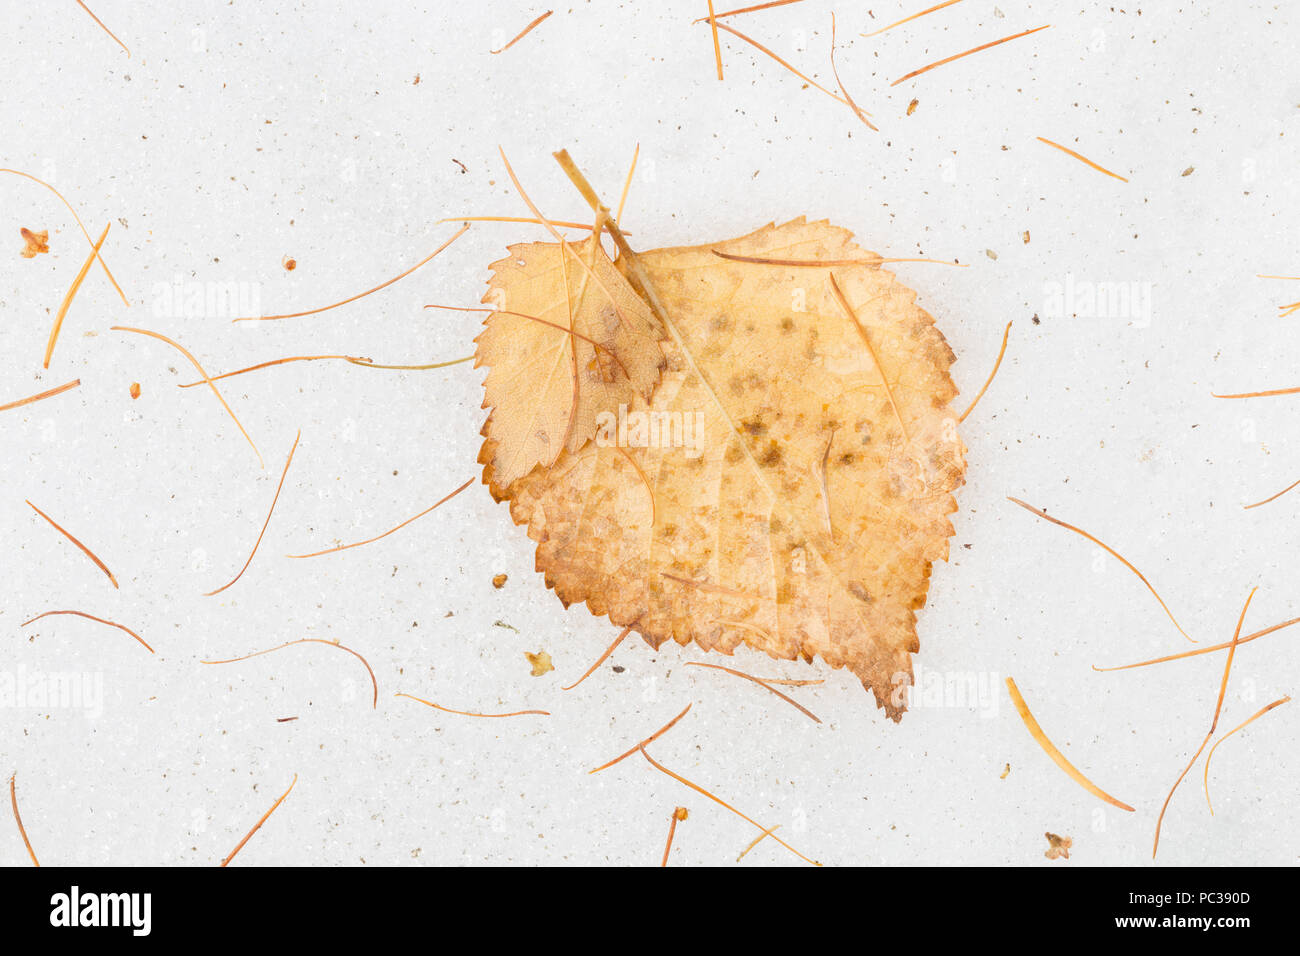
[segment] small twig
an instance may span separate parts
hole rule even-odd
[[[1165,800],[1158,817],[1154,836],[1152,858],[1156,857],[1164,815],[1176,790],[1210,741],[1217,726],[1226,694],[1226,690],[1245,615],[1257,589],[1253,587],[1242,608],[1226,660],[1219,693],[1213,718],[1210,728],[1201,744],[1186,767],[1176,780]]]
[[[645,471],[632,455],[627,448],[620,445],[616,447],[636,472],[647,492],[651,507],[651,525],[652,529],[657,523],[657,503],[654,488]]]
[[[282,794],[231,852],[220,864],[224,869],[230,862],[240,851],[249,840],[260,828],[291,792],[298,778],[295,774],[289,788]]]
[[[378,541],[392,534],[431,512],[470,486],[475,480],[471,478],[452,492],[441,499],[425,510],[377,536],[361,541],[343,545],[307,554],[291,554],[286,557],[297,559],[316,557],[358,547]]]
[[[862,37],[867,38],[876,36],[889,30],[907,23],[960,2],[960,0],[945,0],[945,1],[892,23],[884,27],[868,33],[861,34]]]
[[[385,370],[436,370],[475,360],[474,354],[458,359],[432,363],[407,365],[401,364],[386,364],[376,363],[369,360],[350,358],[346,360],[351,364],[366,368]]]
[[[712,15],[712,19],[716,20],[724,18],[802,2],[802,0],[769,0],[769,2],[730,10],[718,13]],[[695,24],[708,21],[710,17],[704,17],[691,21]]]
[[[0,405],[0,412],[20,407],[50,398],[77,387],[81,384],[80,378],[50,390],[2,405]]]
[[[212,391],[254,451],[258,458],[260,466],[264,468],[265,464],[260,451],[211,378],[203,367],[190,351],[171,338],[153,331],[130,327],[112,326],[111,330],[129,332],[157,339],[173,347],[188,359]]]
[[[1038,140],[1063,152],[1082,162],[1090,167],[1111,177],[1126,183],[1130,181],[1127,178],[1117,174],[1103,167],[1073,150],[1060,144],[1040,136],[1039,135]]]
[[[39,868],[40,864],[34,852],[20,816],[17,802],[15,785],[16,773],[11,775],[10,784],[11,806],[18,829],[34,866]]]
[[[56,522],[48,515],[36,506],[30,500],[26,500],[27,504],[53,527],[62,534],[87,556],[108,578],[115,589],[119,588],[116,578],[103,561],[78,539]]]
[[[817,472],[823,516],[827,533],[833,537],[834,531],[831,513],[831,505],[829,488],[827,478],[827,468],[837,428],[831,428],[824,451],[817,468]]]
[[[351,303],[390,286],[411,274],[433,259],[458,239],[471,227],[466,223],[454,235],[436,249],[431,254],[400,274],[364,292],[325,306],[293,313],[265,316],[247,316],[235,318],[233,322],[282,320],[317,314]]]
[[[1281,497],[1299,485],[1300,485],[1300,480],[1298,480],[1282,490],[1271,496],[1263,500],[1243,506],[1243,510],[1249,510],[1269,503]]]
[[[676,828],[678,821],[683,821],[687,819],[688,813],[687,809],[683,807],[677,807],[671,816],[670,821],[670,827],[661,863],[661,867],[667,867],[669,856],[673,843]]]
[[[858,106],[842,81],[839,75],[835,57],[836,47],[836,21],[832,12],[832,25],[831,38],[830,61],[838,88],[857,118],[871,130],[878,132],[878,128],[869,119],[870,114]]]
[[[294,356],[268,361],[233,371],[212,376],[211,381],[219,381],[224,379],[289,363],[327,360],[368,361],[364,358],[339,354]],[[178,384],[178,388],[190,388],[205,384],[204,380]]]
[[[22,623],[19,627],[25,627],[39,620],[50,616],[65,615],[77,616],[97,622],[120,630],[128,634],[152,653],[155,653],[154,649],[137,633],[133,630],[120,624],[82,612],[73,610],[54,610],[42,613]]]
[[[378,693],[377,682],[374,672],[367,660],[358,652],[336,641],[317,638],[301,638],[267,649],[230,659],[214,660],[203,660],[199,662],[206,665],[228,664],[245,661],[261,656],[292,646],[305,643],[315,643],[336,648],[352,655],[362,662],[365,667],[372,682],[373,693],[372,708],[377,708],[377,697]]]
[[[577,681],[570,685],[562,687],[563,691],[571,690],[583,682],[606,660],[631,632],[632,627],[625,627],[621,632],[600,656]]]
[[[1208,753],[1205,765],[1203,782],[1205,795],[1211,814],[1215,815],[1209,792],[1208,783],[1208,773],[1213,755],[1218,746],[1228,738],[1244,728],[1257,719],[1275,708],[1291,700],[1290,696],[1284,696],[1262,708],[1249,718],[1229,731],[1215,743]]]
[[[891,88],[940,66],[1010,41],[1030,35],[1050,27],[1049,24],[990,42],[934,62],[911,72],[893,82]]]
[[[1019,499],[1008,496],[1008,500],[1016,504],[1042,519],[1076,533],[1097,545],[1117,559],[1138,577],[1156,599],[1171,621],[1183,636],[1193,643],[1198,643],[1186,633],[1178,623],[1165,603],[1145,576],[1131,563],[1111,547],[1084,530],[1047,514],[1045,510],[1036,508]]]
[[[1158,658],[1125,665],[1106,667],[1098,667],[1093,665],[1092,670],[1099,672],[1110,672],[1137,668],[1206,654],[1230,648],[1233,642],[1229,641]],[[1237,644],[1244,644],[1300,622],[1300,617],[1296,617],[1278,624],[1260,630],[1240,639]]]
[[[629,267],[628,281],[649,307],[664,328],[671,330],[672,325],[639,258],[630,246],[620,225],[610,214],[608,207],[604,205],[586,177],[578,168],[566,150],[560,150],[552,155],[594,212]]]
[[[773,834],[775,830],[780,828],[781,824],[776,824],[753,839],[741,853],[737,856],[737,862],[739,862],[762,841]]]
[[[702,787],[663,766],[653,759],[642,744],[637,749],[641,754],[652,766],[686,786],[732,812],[756,827],[799,858],[812,865],[818,866],[822,864],[809,858],[791,846],[770,830]]]
[[[792,686],[796,687],[821,685],[825,683],[825,679],[797,679],[775,678],[763,678],[767,683],[782,686]]]
[[[1013,323],[1009,321],[1004,330],[1000,350],[994,366],[988,377],[978,393],[966,409],[957,419],[959,424],[965,420],[974,409],[981,399],[996,376],[1006,352],[1010,330]]]
[[[475,307],[461,307],[436,304],[426,304],[423,308],[453,311],[470,312],[511,316],[539,323],[577,338],[592,346],[594,350],[601,352],[617,364],[626,376],[630,379],[630,374],[618,355],[599,342],[577,331],[530,314],[510,310]],[[476,357],[470,356],[470,360]]]
[[[723,81],[724,77],[717,23],[713,4],[713,0],[707,0],[708,5],[709,15],[707,19],[711,27],[712,39],[715,56],[717,80]]]
[[[1212,393],[1212,397],[1222,399],[1240,399],[1288,395],[1300,393],[1300,387],[1290,387],[1278,389],[1243,393],[1224,394]]]
[[[72,216],[88,244],[93,248],[96,243],[90,236],[77,212],[63,195],[51,184],[28,173],[8,168],[0,168],[0,173],[9,173],[30,180],[45,188],[58,198]],[[96,251],[96,257],[108,278],[124,304],[129,308],[130,304],[120,286],[100,254]]]
[[[262,528],[245,563],[231,581],[214,591],[206,592],[204,596],[214,596],[223,592],[235,584],[242,576],[249,566],[259,547],[272,517],[286,478],[300,439],[300,430],[299,430],[289,453],[270,507]]]
[[[873,343],[867,331],[841,289],[833,273],[828,273],[831,289],[836,300],[846,315],[853,323],[868,350],[881,377],[888,400],[898,423],[905,443],[911,443],[908,431],[894,397],[888,377]]]
[[[621,222],[623,215],[625,204],[629,193],[639,156],[639,141],[634,148],[634,154],[628,171],[620,198],[615,217],[615,222]]]
[[[689,712],[692,705],[688,704],[680,713],[657,731],[614,759],[590,771],[590,775],[604,770],[635,754],[640,748],[655,741],[669,730]]]
[[[1095,785],[1074,766],[1049,739],[1029,710],[1028,706],[1012,678],[1008,677],[1006,683],[1011,698],[1016,709],[1035,741],[1068,776],[1089,792],[1106,802],[1121,809],[1133,812],[1133,807],[1116,799]]]
[[[762,44],[738,30],[725,24],[714,21],[712,25],[717,29],[724,30],[744,41],[768,56],[808,84],[824,93],[844,105],[850,105],[847,101],[802,72],[771,50]]]
[[[48,338],[43,360],[43,368],[48,369],[64,320],[77,293],[92,265],[96,259],[111,227],[111,222],[106,227],[66,293],[59,307]]]
[[[549,221],[550,225],[562,228],[578,229],[584,231],[591,231],[592,227],[591,223],[584,223],[559,220],[544,220],[534,217],[504,216],[466,216],[439,219],[436,223],[441,224],[449,222],[463,222],[525,223],[543,225]]]
[[[121,47],[129,58],[131,58],[131,54],[129,49],[94,13],[82,0],[75,0],[78,4],[101,28],[106,33]]]
[[[876,256],[864,259],[824,260],[801,260],[743,256],[712,249],[714,255],[727,260],[755,264],[792,267],[833,268],[861,266],[875,268],[883,264],[896,263],[931,263],[969,269],[969,265],[930,258],[888,258]]]
[[[700,662],[690,661],[686,666],[695,666],[719,670],[748,680],[766,689],[795,708],[815,722],[821,724],[820,719],[808,709],[777,689],[768,682],[752,675],[725,666]]]
[[[529,23],[524,29],[500,49],[489,51],[494,55],[503,53],[510,48],[553,14],[553,11],[548,10]]]
[[[394,696],[408,698],[440,711],[462,716],[486,718],[499,718],[529,715],[537,715],[550,716],[549,711],[539,710],[525,710],[513,712],[496,714],[489,714],[456,710],[442,706],[427,700],[400,692]]]
[[[577,253],[543,214],[524,189],[502,148],[498,145],[498,151],[511,182],[522,199],[534,216],[542,220],[543,224],[560,246],[561,264],[567,263],[563,255],[568,254],[582,266],[587,277],[594,281],[604,294],[624,327],[633,328],[614,294],[586,260]],[[591,208],[598,213],[596,222],[610,228],[612,236],[619,233],[617,225],[609,223],[609,210],[598,202]],[[569,334],[571,339],[577,335],[570,322]],[[634,289],[638,289],[638,282],[628,279]],[[655,300],[648,301],[653,312],[655,308]],[[566,297],[570,294],[566,279],[565,283]],[[592,241],[598,241],[598,235],[593,232]],[[643,293],[642,298],[647,298]]]

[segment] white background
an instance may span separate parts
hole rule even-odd
[[[1297,274],[1297,19],[1279,3],[1057,4],[971,0],[868,40],[859,36],[925,4],[810,1],[731,20],[828,86],[831,9],[838,13],[840,74],[881,131],[724,33],[725,83],[716,80],[704,2],[573,3],[502,55],[489,55],[547,7],[516,2],[93,2],[92,8],[133,50],[130,60],[73,2],[6,3],[0,16],[0,164],[40,174],[64,191],[94,235],[113,222],[103,253],[133,303],[127,310],[96,267],[72,307],[49,372],[38,371],[52,317],[88,249],[64,207],[32,182],[0,176],[0,403],[80,377],[80,390],[0,416],[0,670],[101,675],[106,700],[97,720],[72,707],[0,709],[0,774],[16,772],[23,819],[43,864],[216,864],[298,773],[298,787],[237,859],[238,864],[657,863],[673,806],[688,806],[672,862],[730,864],[758,831],[638,760],[586,775],[694,701],[693,712],[653,749],[659,760],[714,791],[827,864],[1146,864],[1163,796],[1209,727],[1224,655],[1115,674],[1090,670],[1189,648],[1138,579],[1087,542],[1006,502],[1015,494],[1097,534],[1144,570],[1193,637],[1227,641],[1249,587],[1260,585],[1246,631],[1300,614],[1294,575],[1296,496],[1242,511],[1300,477],[1293,398],[1221,401],[1210,394],[1299,385],[1293,319],[1276,317],[1300,288],[1255,273]],[[467,356],[482,316],[421,310],[425,303],[475,305],[505,244],[545,237],[538,227],[481,224],[414,276],[351,306],[302,319],[258,324],[167,308],[161,289],[175,283],[250,283],[266,312],[300,311],[353,295],[408,268],[453,233],[441,217],[526,214],[495,153],[499,143],[548,216],[588,216],[549,153],[565,146],[612,202],[637,142],[642,156],[623,221],[641,248],[722,239],[799,215],[829,217],[885,256],[935,256],[973,266],[899,265],[960,356],[955,378],[968,398],[990,370],[1004,322],[1016,320],[1003,371],[962,431],[970,454],[950,563],[937,565],[921,628],[920,671],[981,680],[986,700],[914,709],[894,726],[850,674],[739,653],[734,666],[762,675],[827,679],[792,692],[825,721],[817,726],[757,686],[682,663],[705,655],[629,641],[578,690],[562,694],[615,635],[582,607],[564,611],[533,570],[531,542],[479,485],[382,543],[304,562],[283,556],[378,534],[476,474],[482,371],[380,372],[327,362],[284,366],[228,381],[224,392],[266,457],[265,471],[209,391],[176,388],[193,370],[165,344],[108,330],[134,324],[178,337],[215,373],[286,355],[343,352],[403,364]],[[1253,725],[1215,754],[1213,818],[1192,771],[1165,818],[1159,863],[1292,863],[1300,846],[1292,821],[1300,708],[1289,704]],[[1293,632],[1283,631],[1239,650],[1220,731],[1297,686]],[[1150,316],[1048,315],[1051,283],[1149,283]],[[1106,807],[1067,778],[1034,744],[1001,686],[1013,675],[1048,734],[1099,785],[1138,808],[1132,815]],[[237,665],[199,665],[303,637],[335,638],[367,655],[379,678],[378,710],[359,661],[319,645],[298,646]],[[209,599],[249,555],[297,428],[303,440],[261,550],[238,585]],[[1053,27],[890,88],[891,81],[928,62],[1046,22]],[[29,497],[97,551],[120,578],[120,592],[23,503]],[[457,718],[393,696],[398,690],[471,711],[547,708],[553,717]],[[124,634],[77,618],[25,619],[68,607],[133,626],[158,650],[153,657]],[[1039,135],[1067,144],[1132,180],[1122,184],[1036,141]],[[19,226],[51,229],[50,255],[20,259]],[[2,824],[0,864],[28,863],[15,827]],[[1046,862],[1046,830],[1073,837],[1072,861]],[[798,862],[768,840],[743,865]],[[533,679],[523,653],[551,653],[557,670]]]

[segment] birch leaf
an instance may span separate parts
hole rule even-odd
[[[483,407],[493,409],[483,429],[485,440],[478,458],[492,493],[500,501],[514,482],[537,466],[550,467],[563,450],[576,451],[595,434],[597,415],[651,394],[666,360],[658,344],[661,334],[649,309],[614,266],[595,239],[564,252],[557,243],[532,243],[510,246],[510,256],[491,265],[494,275],[483,301],[494,307],[476,341],[476,367],[488,366]]]
[[[537,543],[536,566],[566,606],[585,601],[592,613],[638,631],[654,648],[670,640],[728,654],[743,643],[780,659],[816,658],[854,673],[895,721],[902,715],[918,642],[915,612],[925,604],[932,561],[947,557],[955,490],[964,481],[964,452],[950,403],[957,393],[948,371],[955,356],[914,295],[841,228],[799,220],[725,242],[637,254],[672,328],[662,378],[648,399],[641,391],[621,413],[600,415],[591,441],[567,448],[548,466],[520,478],[509,490],[511,516]],[[717,254],[770,261],[759,263],[724,258]]]

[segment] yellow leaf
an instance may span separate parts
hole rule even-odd
[[[619,273],[594,238],[565,252],[556,243],[533,243],[510,246],[510,256],[493,264],[494,277],[483,301],[494,307],[476,341],[476,366],[488,366],[483,407],[493,409],[483,429],[485,440],[478,461],[485,466],[485,479],[497,500],[503,500],[512,484],[539,464],[549,468],[563,450],[576,451],[595,433],[597,415],[651,394],[664,364],[657,325],[649,309]]]
[[[565,605],[585,601],[592,612],[637,631],[655,648],[669,639],[729,654],[743,643],[781,659],[820,657],[834,667],[849,667],[893,719],[900,718],[918,644],[914,613],[925,604],[932,561],[947,557],[955,490],[964,481],[964,451],[949,404],[957,392],[947,372],[955,356],[908,289],[838,227],[798,220],[722,243],[651,251],[636,255],[670,324],[663,378],[648,400],[639,391],[613,421],[603,415],[591,439],[518,480],[509,492],[511,515],[537,543],[537,566]]]

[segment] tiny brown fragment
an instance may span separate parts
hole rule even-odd
[[[524,655],[532,667],[531,675],[535,677],[540,677],[553,670],[554,670],[551,657],[547,651],[540,650],[535,654],[524,651]]]
[[[32,258],[39,254],[49,252],[48,241],[48,230],[34,231],[21,227],[20,234],[26,244],[20,254],[25,258]]]
[[[141,385],[137,382],[133,382],[129,387],[129,394],[132,399],[138,399],[141,394]]]
[[[1045,857],[1052,860],[1059,859],[1069,859],[1072,845],[1072,838],[1065,836],[1060,836],[1046,831],[1045,835],[1049,843],[1049,848],[1044,852]]]
[[[906,115],[910,116],[914,113],[919,104],[919,99],[913,98],[909,104],[906,110]]]
[[[508,575],[504,573],[496,574],[492,579],[492,584],[494,588],[499,589],[503,588],[508,579]]]
[[[296,259],[288,256],[282,257],[282,266],[287,271],[292,271],[296,269],[297,265]]]

